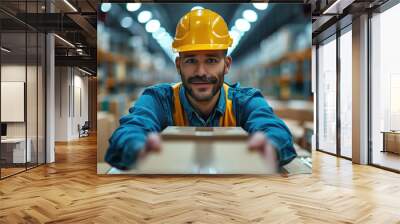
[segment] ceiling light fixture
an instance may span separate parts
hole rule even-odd
[[[247,20],[240,18],[241,19],[237,19],[235,22],[235,25],[239,31],[243,32],[247,32],[250,28],[251,26],[249,22]]]
[[[140,23],[145,23],[149,21],[152,17],[152,13],[150,11],[144,10],[146,11],[143,11],[139,13],[137,18]]]
[[[120,22],[120,25],[124,28],[129,28],[133,23],[133,21],[131,17],[127,16],[128,17],[124,17]]]
[[[235,30],[231,30],[233,31],[229,31],[229,33],[233,39],[234,41],[240,38],[241,34],[241,33]]]
[[[78,71],[79,70],[84,73],[91,76],[92,74],[93,76],[93,74],[85,70],[78,67]]]
[[[78,12],[78,10],[69,2],[67,1],[69,0],[64,0],[64,1],[73,11]]]
[[[66,44],[73,48],[75,48],[75,45],[74,45],[70,42],[60,36],[56,34],[53,35],[62,41]]]
[[[168,36],[168,34],[165,29],[166,28],[160,27],[157,31],[152,33],[153,38],[155,38],[157,40],[164,38],[167,34]]]
[[[127,3],[126,8],[128,11],[132,12],[136,11],[141,7],[141,3]]]
[[[101,11],[106,13],[106,12],[110,11],[112,7],[111,3],[102,3],[101,6]]]
[[[12,51],[6,48],[2,47],[0,48],[2,52],[3,51],[7,53],[10,53]]]
[[[343,9],[347,7],[349,5],[355,1],[353,0],[337,0],[332,4],[325,10],[324,10],[322,14],[326,15],[327,14],[341,14],[343,13]]]
[[[253,3],[253,5],[256,9],[260,10],[264,10],[268,8],[268,3]]]
[[[156,31],[160,28],[160,22],[157,20],[153,20],[155,19],[148,21],[145,26],[146,31],[150,33],[152,33]]]
[[[245,19],[250,22],[254,22],[257,21],[258,17],[257,13],[254,11],[250,9],[246,9],[248,10],[243,11],[242,15],[244,19]]]

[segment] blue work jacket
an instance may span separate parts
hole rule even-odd
[[[131,168],[135,164],[139,151],[144,148],[148,134],[152,132],[160,132],[168,126],[174,126],[173,115],[173,95],[172,84],[167,83],[163,83],[146,88],[133,106],[129,110],[129,114],[123,116],[120,120],[120,125],[114,132],[109,140],[109,147],[105,156],[105,160],[114,167],[124,170]],[[283,121],[274,114],[272,109],[267,102],[259,90],[254,88],[241,88],[238,83],[229,87],[228,96],[232,101],[233,110],[235,114],[237,126],[240,126],[250,134],[259,131],[264,132],[268,140],[277,151],[280,166],[287,164],[297,156],[293,144],[292,136],[288,128]],[[185,94],[185,90],[182,85],[179,91],[180,99],[183,108],[189,122],[190,126],[202,127],[206,126],[213,127],[219,126],[219,120],[225,111],[225,93],[222,87],[219,99],[212,113],[206,120],[201,117],[190,104]]]

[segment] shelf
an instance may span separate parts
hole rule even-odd
[[[127,64],[130,63],[134,63],[134,61],[126,56],[124,55],[117,54],[110,52],[104,50],[99,48],[97,51],[97,57],[100,63],[101,62],[108,62],[119,63],[123,63]]]
[[[284,62],[295,62],[307,59],[311,60],[311,48],[307,48],[307,49],[301,51],[295,52],[290,52],[285,54],[281,57],[271,62],[263,64],[263,66],[267,68],[269,67],[273,67],[277,65],[281,64]]]

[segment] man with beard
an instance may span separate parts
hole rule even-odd
[[[120,120],[120,127],[116,129],[109,141],[110,145],[105,157],[106,161],[114,167],[124,170],[131,168],[139,157],[146,155],[148,152],[160,150],[161,141],[158,133],[168,126],[225,127],[240,126],[252,135],[248,144],[250,149],[256,149],[263,153],[267,158],[272,158],[277,167],[287,164],[296,157],[291,134],[284,122],[275,115],[259,90],[252,88],[241,88],[238,84],[230,86],[224,82],[224,77],[228,72],[232,63],[232,58],[226,54],[233,41],[229,34],[227,26],[223,18],[213,11],[206,9],[199,9],[191,11],[181,18],[176,29],[176,34],[171,47],[180,54],[175,61],[177,70],[183,82],[174,84],[160,84],[146,88],[134,106],[129,110],[129,114],[124,116]]]

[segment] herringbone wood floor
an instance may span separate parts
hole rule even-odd
[[[400,175],[368,166],[351,165],[352,162],[314,151],[314,173],[310,175],[298,175],[287,178],[276,176],[100,176],[96,175],[96,140],[94,136],[73,142],[56,145],[56,163],[40,167],[4,180],[0,181],[0,223],[178,223],[374,223],[400,223]]]

